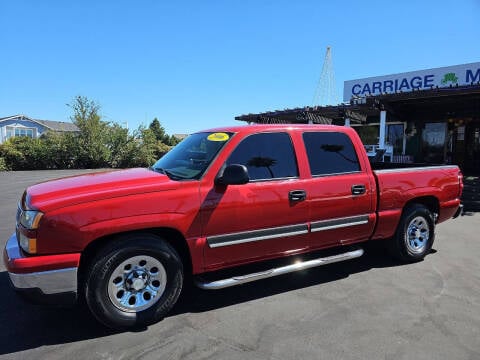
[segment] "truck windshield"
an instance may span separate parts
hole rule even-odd
[[[193,134],[187,137],[154,164],[151,169],[164,174],[175,180],[198,179],[201,177],[222,147],[229,141],[233,134],[224,132],[204,132]]]

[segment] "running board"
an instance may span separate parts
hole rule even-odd
[[[195,280],[195,284],[199,287],[206,290],[215,290],[238,285],[259,280],[281,275],[293,272],[338,262],[353,259],[362,256],[364,252],[362,248],[344,253],[327,257],[315,259],[303,262],[299,262],[289,265],[250,274],[239,276],[235,276],[230,278],[207,282],[200,279]]]

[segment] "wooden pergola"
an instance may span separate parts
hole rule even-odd
[[[347,118],[352,122],[365,123],[368,116],[373,114],[366,106],[362,105],[341,104],[336,106],[320,106],[289,109],[271,111],[257,114],[248,114],[235,117],[236,120],[244,121],[249,123],[270,124],[343,124]]]
[[[388,114],[388,121],[411,120],[426,118],[447,119],[454,116],[460,116],[476,118],[480,118],[480,83],[476,83],[466,86],[452,86],[445,88],[436,88],[406,92],[401,92],[354,98],[349,103],[332,106],[301,107],[297,108],[271,111],[255,114],[246,114],[235,117],[236,120],[252,123],[269,124],[300,124],[304,123],[319,124],[330,124],[343,125],[351,122],[359,124],[365,124],[370,120],[378,121],[381,112],[385,110]]]

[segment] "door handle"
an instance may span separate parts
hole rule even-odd
[[[302,201],[304,201],[306,198],[306,191],[302,190],[293,190],[289,192],[289,200],[293,202]]]
[[[366,189],[365,185],[359,184],[361,185],[352,185],[351,191],[353,195],[360,195],[366,193]]]

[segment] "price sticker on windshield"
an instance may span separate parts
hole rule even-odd
[[[206,138],[210,141],[224,142],[228,140],[229,139],[229,135],[225,133],[212,133]]]

